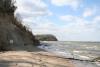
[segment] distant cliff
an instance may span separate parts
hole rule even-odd
[[[28,30],[26,27],[21,24],[21,22],[17,21],[16,17],[14,15],[15,8],[16,8],[12,2],[12,0],[0,0],[0,51],[9,50],[18,50],[16,49],[23,50],[23,49],[27,50],[27,47],[25,46],[32,45],[30,46],[35,45],[39,45],[39,41],[35,39],[35,36],[29,31]]]
[[[58,41],[56,37],[54,35],[48,34],[44,34],[42,35],[35,35],[36,39],[40,40],[41,41]]]

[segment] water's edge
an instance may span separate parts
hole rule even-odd
[[[93,43],[93,44],[88,42],[86,43],[81,42],[83,43],[80,42],[76,43],[77,42],[72,43],[70,42],[66,42],[52,41],[45,41],[40,43],[43,45],[37,47],[40,47],[38,48],[44,49],[49,52],[53,53],[59,56],[64,58],[68,58],[72,60],[73,62],[74,63],[78,65],[81,65],[81,67],[83,66],[84,67],[99,67],[100,66],[100,62],[99,61],[95,61],[94,59],[100,56],[100,48],[99,50],[100,46],[100,43]],[[77,65],[76,67],[78,67]]]

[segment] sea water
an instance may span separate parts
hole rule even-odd
[[[42,45],[37,47],[40,47],[38,48],[44,49],[49,52],[54,53],[59,56],[66,58],[71,58],[76,59],[75,62],[76,60],[80,60],[83,61],[81,60],[87,61],[91,61],[96,58],[99,57],[100,57],[100,42],[87,42],[73,41],[42,41],[41,43]],[[89,64],[92,65],[89,67],[94,67],[92,66],[94,65]],[[86,65],[86,61],[84,64]],[[99,66],[93,66],[96,67],[97,67]],[[80,63],[78,61],[76,62]],[[99,65],[99,63],[97,64]]]

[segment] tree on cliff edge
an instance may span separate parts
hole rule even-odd
[[[9,14],[14,14],[14,13],[16,9],[15,5],[14,7],[15,0],[0,0],[0,13],[6,14],[4,13]]]
[[[0,51],[7,51],[11,50],[9,51],[14,50],[24,50],[31,51],[34,49],[32,47],[36,46],[40,44],[39,40],[36,39],[34,35],[33,35],[31,31],[29,31],[25,26],[24,27],[22,23],[21,25],[21,22],[16,19],[18,18],[14,16],[14,13],[16,9],[16,6],[14,5],[15,1],[13,0],[0,0]],[[30,49],[31,46],[32,49]]]

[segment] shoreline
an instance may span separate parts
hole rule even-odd
[[[70,67],[74,67],[74,64],[68,59],[66,59],[56,56],[53,54],[46,52],[34,52],[20,51],[7,51],[9,52],[1,53],[0,54],[0,66],[4,67],[1,65],[6,65],[6,63],[8,63],[12,66],[14,62],[14,65],[16,65],[16,67],[20,64],[21,65],[20,66],[24,67],[25,64],[25,66],[26,67],[28,66],[26,65],[31,65],[27,67],[33,67],[31,66],[33,65],[35,67],[35,66],[39,66],[39,67],[43,66],[50,67],[66,67],[66,66]],[[25,63],[23,64],[20,63]],[[29,62],[31,63],[28,63]]]
[[[14,67],[20,66],[24,67],[25,65],[27,67],[28,66],[30,67],[35,66],[33,67],[38,66],[41,67],[39,66],[54,67],[67,67],[65,66],[70,67],[87,67],[85,66],[90,67],[99,67],[100,62],[92,61],[81,60],[72,58],[67,58],[60,56],[59,56],[54,53],[49,52],[44,50],[39,49],[41,48],[35,48],[34,46],[35,50],[35,51],[30,52],[28,51],[10,51],[0,52],[0,66],[5,65],[11,65],[9,67],[13,65],[16,65]],[[31,64],[29,63],[26,62],[31,62]]]
[[[20,47],[20,49],[23,48],[23,49],[27,49],[27,51],[23,50],[19,50],[19,49],[12,51],[8,51],[0,52],[0,66],[5,67],[20,67],[18,66],[23,67],[33,67],[31,66],[36,67],[34,66],[39,67],[43,66],[48,67],[100,67],[100,61],[91,61],[78,59],[72,58],[67,58],[63,56],[61,56],[62,54],[57,55],[56,53],[51,52],[44,49],[41,49],[35,46],[33,46],[27,45],[29,46],[24,46],[27,48]],[[48,44],[51,45],[51,43]]]
[[[98,66],[99,64],[97,63],[100,63],[100,62],[92,62],[83,60],[84,61],[73,59],[68,58],[60,57],[52,53],[48,52],[41,51],[39,52],[34,52],[20,51],[8,51],[3,53],[2,51],[0,54],[0,66],[4,65],[9,64],[10,66],[15,65],[15,67],[19,66],[19,65],[23,67],[27,67],[28,64],[30,66],[28,67],[32,67],[33,64],[34,67],[37,66],[42,66],[43,65],[47,67],[68,67],[66,66],[71,67],[100,67]]]

